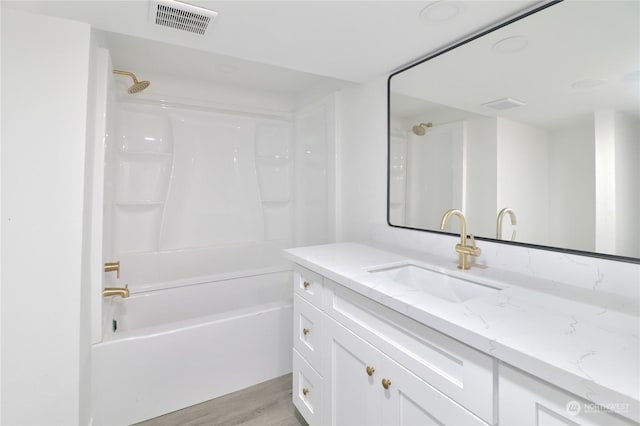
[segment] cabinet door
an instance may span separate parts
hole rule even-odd
[[[382,424],[387,425],[409,426],[454,425],[488,425],[486,423],[391,359],[382,354],[381,370],[382,375],[375,385],[383,392],[384,398],[382,413]]]
[[[638,425],[630,420],[611,413],[597,409],[598,407],[585,400],[551,385],[512,367],[502,364],[499,368],[499,424],[504,425],[542,425],[571,426],[582,425],[586,426],[607,425]]]
[[[324,355],[326,364],[322,366],[325,373],[325,390],[326,412],[324,423],[334,425],[380,425],[381,398],[382,394],[379,384],[380,377],[378,371],[381,356],[380,352],[336,322],[327,318],[326,325],[327,346]]]

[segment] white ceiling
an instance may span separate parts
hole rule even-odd
[[[238,84],[266,85],[268,89],[296,90],[324,81],[317,76],[353,82],[363,82],[389,73],[492,24],[540,2],[531,0],[465,1],[242,1],[188,0],[191,4],[214,10],[220,13],[204,37],[151,24],[148,18],[150,2],[145,0],[133,1],[4,1],[3,6],[91,23],[94,28],[113,33],[106,36],[115,66],[138,71],[142,67],[153,67],[154,71],[200,79],[229,80]],[[454,18],[443,20],[438,14],[458,11]],[[435,18],[421,16],[420,12],[428,6]],[[219,68],[228,64],[237,71],[223,73]]]

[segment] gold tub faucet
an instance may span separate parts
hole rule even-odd
[[[128,288],[128,284],[126,284],[124,288],[112,287],[108,287],[103,289],[103,297],[115,296],[119,296],[123,298],[127,298],[130,296],[130,292]]]
[[[473,234],[470,235],[471,245],[467,245],[467,238],[466,221],[462,211],[455,209],[451,209],[444,213],[439,229],[444,230],[449,219],[453,214],[459,218],[461,226],[461,231],[460,235],[461,239],[459,244],[456,244],[455,249],[458,254],[459,252],[459,261],[458,268],[465,270],[470,268],[468,261],[467,256],[479,256],[481,253],[481,249],[476,246]]]

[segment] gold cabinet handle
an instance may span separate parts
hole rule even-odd
[[[303,334],[306,335],[310,332],[310,329],[306,328],[303,328]]]
[[[304,396],[305,396],[309,393],[309,389],[307,388],[303,388],[302,391]]]
[[[306,290],[311,284],[310,282],[306,281],[304,281],[303,285]]]
[[[383,378],[382,381],[382,385],[385,390],[390,388],[391,383],[392,382],[388,379]]]
[[[367,366],[366,368],[366,372],[368,376],[372,376],[375,371],[375,368],[371,366]]]

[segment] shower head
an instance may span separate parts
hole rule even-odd
[[[426,134],[426,129],[431,127],[433,126],[432,122],[427,122],[429,123],[421,123],[418,125],[414,125],[412,128],[413,133],[418,136],[422,136]]]
[[[127,71],[117,70],[113,70],[113,74],[126,75],[132,78],[134,83],[128,89],[128,94],[134,94],[140,92],[145,89],[150,85],[150,82],[146,80],[142,81],[138,81],[136,77],[133,73]]]

